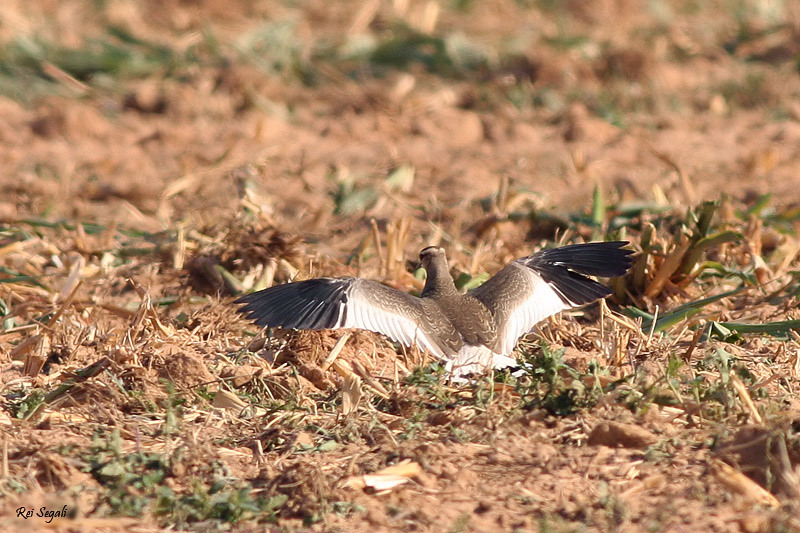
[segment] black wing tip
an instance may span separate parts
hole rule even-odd
[[[617,277],[626,274],[633,264],[634,260],[633,256],[636,250],[622,247],[629,245],[630,241],[606,241],[608,242],[588,243],[589,244],[596,244],[598,253],[604,255],[607,262],[605,266],[607,274],[599,273],[585,272],[586,274],[595,275],[603,277]]]
[[[347,302],[346,290],[352,278],[317,278],[298,282],[279,285],[240,296],[233,302],[242,306],[236,310],[248,319],[263,327],[278,327],[288,329],[308,329],[315,330],[336,328],[344,318],[344,309],[341,318],[336,306]]]
[[[237,298],[233,301],[234,304],[245,305],[249,304],[254,301],[258,300],[262,292],[269,289],[264,289],[262,290],[253,292],[242,295]],[[239,312],[242,312],[245,307],[243,307],[238,309]]]
[[[626,274],[632,265],[634,250],[624,248],[630,242],[620,240],[616,241],[605,241],[576,244],[544,250],[521,260],[524,264],[540,274],[567,305],[577,306],[586,304],[613,294],[612,289],[586,276],[594,276],[612,278]]]
[[[563,269],[559,271],[541,272],[541,274],[545,280],[561,298],[564,302],[574,307],[584,305],[609,296],[614,293],[611,289],[604,285],[573,271]]]
[[[581,274],[595,276],[611,278],[623,275],[632,267],[634,250],[623,248],[631,242],[619,240],[620,241],[602,241],[576,244],[543,250],[522,260],[526,265],[537,270],[544,268],[556,266],[568,269]]]
[[[632,266],[634,262],[633,256],[636,252],[632,249],[623,247],[631,244],[629,241],[609,241],[608,244],[615,245],[607,249],[609,253],[609,262],[608,266],[612,274],[606,277],[617,277],[626,274]]]

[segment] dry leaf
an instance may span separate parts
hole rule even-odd
[[[239,412],[247,406],[247,403],[234,394],[225,390],[220,390],[214,395],[213,407],[223,409]]]
[[[754,481],[739,471],[727,464],[716,459],[712,464],[712,469],[718,480],[729,488],[759,504],[774,508],[780,507],[780,503],[777,498]]]
[[[691,245],[691,241],[684,236],[682,241],[667,255],[645,291],[645,295],[653,299],[660,294],[669,279],[678,269]]]
[[[354,373],[351,373],[345,376],[342,388],[342,411],[345,416],[348,415],[356,410],[360,401],[362,394],[361,378]]]
[[[418,463],[408,460],[397,464],[387,467],[372,474],[366,474],[362,476],[356,476],[349,478],[343,486],[351,488],[366,490],[379,494],[389,491],[399,486],[409,482],[413,478],[419,476],[422,472],[422,468]]]

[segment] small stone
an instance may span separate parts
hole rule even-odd
[[[647,430],[636,425],[616,422],[605,421],[598,424],[591,432],[588,439],[588,443],[593,446],[600,445],[611,447],[619,447],[641,449],[656,443],[658,439],[654,434]]]

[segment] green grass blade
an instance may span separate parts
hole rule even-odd
[[[658,316],[655,326],[654,331],[659,332],[671,327],[681,322],[698,313],[705,307],[721,299],[735,295],[744,290],[743,286],[729,291],[705,298],[684,304]],[[625,312],[631,318],[643,318],[642,327],[643,331],[649,331],[652,325],[653,315],[637,308],[627,308]]]
[[[800,319],[796,320],[789,320],[777,321],[759,324],[736,322],[712,322],[713,325],[723,328],[728,331],[742,334],[746,333],[765,334],[788,339],[790,330],[800,330]]]

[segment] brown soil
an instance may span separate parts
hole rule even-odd
[[[56,529],[60,531],[193,529],[353,531],[800,531],[799,337],[744,335],[735,342],[695,338],[693,327],[710,320],[761,323],[796,319],[800,182],[800,9],[795,2],[722,1],[712,4],[674,1],[454,2],[79,1],[7,0],[0,9],[0,372],[0,530]],[[592,307],[551,320],[533,338],[565,353],[549,387],[561,390],[569,408],[553,402],[545,379],[521,387],[488,380],[453,388],[422,367],[429,359],[369,332],[352,332],[335,362],[328,355],[345,332],[278,332],[267,340],[236,314],[230,295],[266,283],[325,275],[362,275],[408,291],[421,288],[412,263],[424,245],[445,245],[456,274],[480,275],[550,242],[620,236],[608,221],[638,208],[622,234],[640,251],[648,222],[657,224],[659,242],[638,289],[632,275],[610,303],[616,312],[628,305],[659,313],[731,288],[731,277],[671,276],[653,290],[666,255],[682,243],[678,227],[687,210],[706,200],[721,201],[717,228],[739,233],[735,243],[714,243],[704,257],[753,274],[744,290],[655,335]],[[397,42],[422,60],[366,58],[356,52],[370,43],[387,51]],[[383,492],[363,477],[395,465],[413,472]],[[80,67],[104,42],[139,56],[106,55],[123,66]],[[71,510],[65,519],[19,518],[17,507],[59,509]],[[599,228],[589,223],[595,190],[609,207]],[[33,68],[19,58],[24,44],[46,47]],[[414,45],[414,32],[443,38]],[[127,42],[112,27],[136,38]]]

